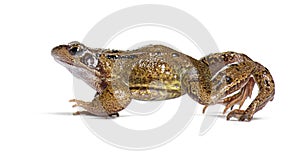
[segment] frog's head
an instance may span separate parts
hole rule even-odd
[[[53,48],[51,53],[55,60],[61,64],[65,66],[75,66],[79,68],[90,68],[92,69],[97,67],[98,62],[96,53],[91,49],[88,48],[82,44],[78,42],[74,41],[75,42],[72,42],[67,45],[60,45],[54,48]]]
[[[98,62],[98,56],[101,52],[98,51],[94,49],[89,48],[78,42],[72,42],[67,45],[60,45],[56,47],[53,48],[51,53],[55,60],[62,65],[68,69],[73,75],[74,76],[84,81],[88,84],[94,88],[95,87],[93,82],[91,81],[98,81],[100,73],[97,70]]]

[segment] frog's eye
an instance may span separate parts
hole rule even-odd
[[[78,51],[79,53],[80,48],[78,46],[74,46],[69,49],[69,53],[72,55],[75,55]]]
[[[96,67],[98,63],[98,61],[96,57],[95,56],[88,53],[84,54],[85,55],[81,58],[81,62],[91,68],[96,68]]]

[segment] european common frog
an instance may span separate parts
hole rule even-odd
[[[75,103],[74,107],[78,106],[83,108],[87,111],[79,111],[74,114],[88,113],[100,116],[106,116],[119,115],[118,112],[124,109],[130,103],[131,99],[144,100],[144,101],[163,100],[175,98],[187,93],[192,99],[205,106],[203,112],[210,105],[217,104],[221,104],[225,105],[224,113],[236,104],[239,104],[239,108],[231,111],[227,116],[227,120],[234,117],[241,121],[250,121],[255,113],[263,108],[269,101],[273,100],[275,89],[274,81],[268,69],[241,53],[229,52],[211,54],[198,60],[162,45],[149,45],[135,50],[129,51],[102,49],[93,49],[85,46],[78,42],[72,42],[67,45],[60,45],[52,49],[52,54],[55,60],[65,67],[76,77],[84,81],[97,92],[92,102],[86,102],[74,99],[69,101]],[[251,97],[252,92],[255,82],[259,88],[259,93],[245,111],[240,109],[247,97]]]

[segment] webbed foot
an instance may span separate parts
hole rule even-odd
[[[227,115],[227,120],[229,120],[233,117],[238,119],[240,121],[251,121],[253,117],[253,115],[252,115],[245,111],[245,110],[236,109],[232,111]]]

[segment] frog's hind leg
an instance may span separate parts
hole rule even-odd
[[[239,108],[240,110],[243,105],[247,97],[251,98],[253,89],[255,84],[255,81],[253,77],[251,77],[248,82],[246,86],[245,87],[246,91],[245,95],[246,93],[245,99],[242,99],[239,103]]]
[[[200,64],[204,63],[209,69],[211,75],[214,75],[223,68],[231,64],[236,63],[238,63],[237,64],[242,62],[251,60],[250,58],[245,55],[242,55],[238,53],[234,52],[223,52],[221,53],[217,53],[211,54],[200,59]]]
[[[226,98],[218,102],[220,104],[225,104],[226,106],[224,110],[223,109],[223,114],[226,113],[227,110],[231,107],[232,107],[240,101],[244,99],[242,98],[246,95],[245,91],[245,87],[240,90],[242,91],[240,91],[236,94],[232,96]],[[202,111],[202,113],[206,113],[205,112],[208,106],[209,106],[211,105],[208,105],[204,106],[204,107]]]
[[[226,106],[223,112],[224,115],[226,112],[231,106],[232,109],[235,104],[239,104],[239,109],[241,108],[248,96],[250,99],[251,97],[255,82],[252,76],[248,81],[246,85],[242,88],[240,92],[230,97],[225,98],[222,102],[224,104],[226,104]]]
[[[254,113],[255,113],[260,110],[266,105],[268,101],[272,101],[273,97],[274,99],[275,89],[275,85],[272,77],[270,73],[267,68],[264,67],[258,63],[256,63],[256,68],[253,73],[254,78],[259,88],[259,92],[257,96],[248,107],[246,110],[244,110],[236,109],[230,112],[227,116],[227,120],[228,120],[233,117],[237,118],[240,121],[248,120],[249,122],[253,117]]]
[[[201,65],[205,65],[204,67],[208,68],[209,70],[210,75],[214,75],[223,68],[227,66],[230,68],[232,68],[236,69],[236,67],[229,66],[232,64],[235,63],[240,63],[242,62],[251,60],[250,58],[244,55],[241,55],[237,53],[233,52],[224,52],[222,53],[215,53],[204,57],[199,60]],[[230,98],[225,99],[225,101],[221,101],[222,104],[222,102],[227,103],[231,103],[232,100],[236,101],[237,98],[241,98],[242,95],[243,97],[242,91],[235,95]],[[206,110],[209,105],[205,105],[202,111],[202,113],[205,113]],[[251,93],[252,91],[249,92],[249,96],[251,96]],[[253,90],[249,88],[247,88],[251,90]],[[242,102],[240,103],[242,103],[241,105],[244,103]],[[227,110],[226,108],[225,112]]]
[[[247,98],[248,97],[252,98],[251,97],[253,88],[255,83],[253,78],[251,77],[248,81],[246,85],[237,93],[232,96],[228,97],[227,97],[219,102],[219,104],[225,104],[226,106],[224,110],[223,109],[223,114],[227,113],[225,112],[231,107],[232,109],[235,104],[239,104],[239,109],[240,109]],[[205,113],[206,110],[209,105],[207,105],[203,108],[202,112]]]

